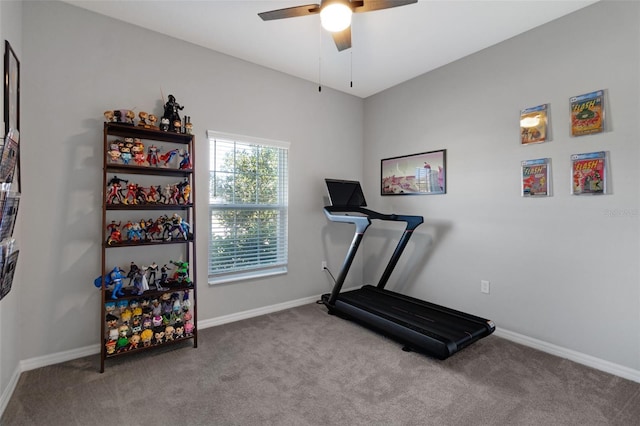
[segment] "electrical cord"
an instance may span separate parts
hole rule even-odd
[[[333,281],[335,286],[336,281],[335,277],[333,275],[330,270],[326,267],[322,268],[329,274]],[[317,304],[323,304],[325,303],[321,300],[317,300],[316,303]]]

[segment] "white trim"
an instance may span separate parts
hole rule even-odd
[[[282,141],[242,135],[220,132],[212,130],[207,130],[207,137],[209,140],[214,139],[219,139],[256,144],[280,148],[290,149],[291,143],[287,141]]]
[[[33,370],[39,368],[64,362],[95,354],[100,352],[100,345],[98,344],[92,345],[70,350],[28,359],[20,361],[19,366],[21,372]]]
[[[217,285],[251,279],[262,278],[286,274],[288,273],[288,269],[287,265],[281,265],[257,270],[239,271],[233,273],[210,276],[208,279],[208,285]]]
[[[627,379],[636,382],[640,383],[640,371],[575,351],[533,338],[510,331],[505,329],[497,328],[494,334],[505,339],[563,358]]]
[[[198,325],[199,329],[203,329],[255,317],[301,306],[315,302],[320,299],[320,296],[313,296],[277,304],[254,309],[227,315],[206,320],[198,321]]]
[[[0,417],[2,416],[14,392],[21,374],[18,367],[14,372],[7,386],[4,391],[0,397]]]

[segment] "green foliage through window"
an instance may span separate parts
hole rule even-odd
[[[287,149],[279,146],[251,143],[210,136],[210,209],[209,276],[213,277],[234,273],[285,267],[287,262]]]

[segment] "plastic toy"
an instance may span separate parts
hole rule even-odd
[[[179,154],[182,159],[179,164],[179,169],[191,169],[192,167],[191,161],[190,158],[190,154],[187,149],[183,149]]]
[[[150,329],[145,329],[140,333],[141,340],[143,347],[151,346],[151,342],[153,337],[153,331]]]
[[[114,269],[104,276],[105,287],[106,286],[114,285],[112,293],[111,299],[116,299],[120,296],[124,296],[124,292],[122,290],[122,280],[124,276],[117,265]],[[100,276],[94,280],[94,285],[99,288],[103,287],[102,286],[102,282],[103,278],[104,277]]]
[[[178,149],[174,149],[169,151],[164,154],[160,155],[160,160],[163,161],[165,167],[174,159],[177,154],[178,156],[179,151]]]
[[[176,270],[173,277],[180,284],[184,283],[191,284],[191,281],[188,276],[189,268],[189,263],[180,261],[169,261],[176,266]]]
[[[120,243],[122,240],[121,236],[121,232],[119,229],[120,225],[121,227],[121,222],[116,223],[115,221],[112,221],[111,224],[107,225],[107,230],[109,231],[109,235],[107,239],[107,243],[108,245],[112,245],[114,243]]]
[[[146,160],[149,166],[153,166],[158,167],[159,165],[159,148],[154,145],[150,145],[147,150],[147,156]]]
[[[146,162],[145,153],[145,149],[144,145],[139,138],[135,138],[131,150],[133,157],[135,163],[140,166],[144,165]]]
[[[174,123],[178,122],[182,122],[178,112],[185,108],[178,103],[173,95],[168,95],[168,100],[164,106],[164,113],[162,118],[168,120],[169,124],[168,131],[177,131]]]

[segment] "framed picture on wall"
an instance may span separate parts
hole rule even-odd
[[[541,158],[543,159],[527,160],[521,162],[521,195],[524,197],[531,197],[550,196],[550,158]]]
[[[16,162],[14,164],[15,169],[8,173],[10,179],[5,182],[16,182],[17,187],[16,190],[20,191],[20,175],[19,150],[17,144],[17,137],[20,127],[20,63],[9,42],[5,39],[4,74],[4,117],[5,125],[4,134],[5,138],[4,143],[4,150],[11,148],[8,144],[11,134],[16,136],[10,139],[16,142],[15,151],[14,153]]]
[[[381,160],[381,195],[421,195],[446,194],[446,150],[439,150],[389,158]]]
[[[548,110],[548,104],[539,105],[539,106],[523,109],[520,113],[520,134],[521,144],[524,145],[546,142],[547,138]]]
[[[571,155],[572,187],[572,195],[598,195],[607,193],[606,181],[607,171],[607,153],[603,151],[599,152],[595,152]]]

